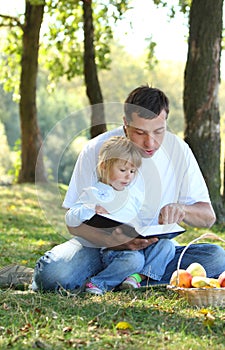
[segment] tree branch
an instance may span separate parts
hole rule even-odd
[[[12,16],[1,14],[0,13],[0,17],[3,21],[4,22],[0,23],[0,27],[6,26],[10,27],[14,27],[18,26],[19,27],[23,30],[24,28],[23,24],[20,22],[19,18]],[[9,22],[6,22],[7,21]]]

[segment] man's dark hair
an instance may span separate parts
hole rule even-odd
[[[144,85],[136,88],[130,93],[125,101],[124,108],[125,116],[128,122],[132,120],[132,113],[137,113],[141,117],[147,119],[152,119],[158,116],[164,108],[168,116],[169,110],[169,101],[166,95],[160,90],[156,88],[149,87],[148,85]]]

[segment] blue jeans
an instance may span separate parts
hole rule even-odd
[[[118,251],[112,250],[104,250],[100,252],[101,258],[104,268],[96,275],[89,280],[104,292],[111,290],[115,287],[122,283],[123,280],[131,274],[139,272],[144,267],[145,261],[144,255],[142,250],[137,251],[125,250]]]
[[[55,247],[39,259],[35,267],[32,286],[33,290],[52,291],[58,290],[60,286],[68,290],[73,290],[77,288],[82,287],[87,279],[97,274],[104,269],[100,254],[100,250],[96,248],[83,247],[74,237],[72,239]],[[191,262],[198,262],[205,267],[208,277],[212,277],[217,278],[225,269],[225,250],[214,244],[203,244],[199,244],[191,245],[186,252],[182,260],[181,267],[185,269]],[[142,282],[142,285],[158,283],[168,283],[173,272],[177,267],[179,256],[184,247],[180,246],[175,246],[175,257],[168,264],[163,275],[159,281],[155,281],[151,276],[151,270],[147,269],[144,273],[151,278]],[[150,246],[144,250],[146,258]]]
[[[153,244],[144,250],[135,251],[127,250],[118,251],[112,250],[101,250],[100,254],[101,254],[104,269],[89,280],[105,292],[117,286],[123,282],[125,278],[134,273],[141,273],[155,280],[160,280],[164,274],[167,264],[174,258],[175,252],[175,247],[172,241],[166,239],[160,240],[157,243]]]

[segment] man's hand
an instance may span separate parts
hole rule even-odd
[[[154,243],[155,243],[159,240],[156,238],[146,239],[138,238],[134,238],[130,237],[123,233],[122,227],[116,227],[111,233],[107,232],[101,229],[86,225],[84,223],[77,227],[71,227],[67,226],[69,232],[73,235],[81,237],[87,240],[92,243],[97,247],[106,247],[110,249],[119,250],[138,250],[143,249]]]
[[[159,221],[158,219],[159,224],[164,224],[179,223],[183,221],[185,217],[185,206],[182,204],[175,203],[171,203],[163,207],[160,212],[159,217]]]
[[[216,217],[214,211],[211,204],[206,202],[197,202],[190,205],[185,205],[176,203],[172,203],[165,206],[160,210],[159,218],[158,220],[159,224],[163,224],[178,223],[178,224],[183,221],[187,224],[191,226],[200,227],[210,227],[215,223]]]
[[[116,239],[115,240],[116,245],[111,247],[110,248],[110,249],[115,250],[139,250],[147,248],[148,246],[157,242],[158,240],[158,238],[150,238],[146,239],[142,238],[135,238],[128,241],[127,242],[128,237],[124,235],[122,229],[118,227],[112,232],[112,238]],[[121,242],[121,244],[118,243]]]

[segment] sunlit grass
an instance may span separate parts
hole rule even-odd
[[[221,308],[210,307],[203,310],[190,306],[186,301],[164,287],[152,287],[126,292],[108,293],[101,297],[84,294],[72,295],[68,293],[64,295],[49,293],[44,294],[34,293],[30,291],[0,290],[0,349],[31,349],[35,348],[52,349],[125,349],[180,349],[213,349],[218,350],[224,348],[225,311]],[[17,185],[10,187],[2,187],[0,193],[1,206],[0,219],[0,267],[10,264],[19,264],[34,268],[36,260],[47,250],[56,244],[63,242],[67,237],[63,219],[64,213],[59,204],[59,197],[64,195],[66,189],[51,185],[39,188],[38,198],[35,185]],[[176,239],[185,244],[207,231],[211,231],[225,238],[224,227],[216,226],[210,230],[198,229],[187,229],[186,233]],[[130,326],[124,329],[117,327],[120,321]]]

